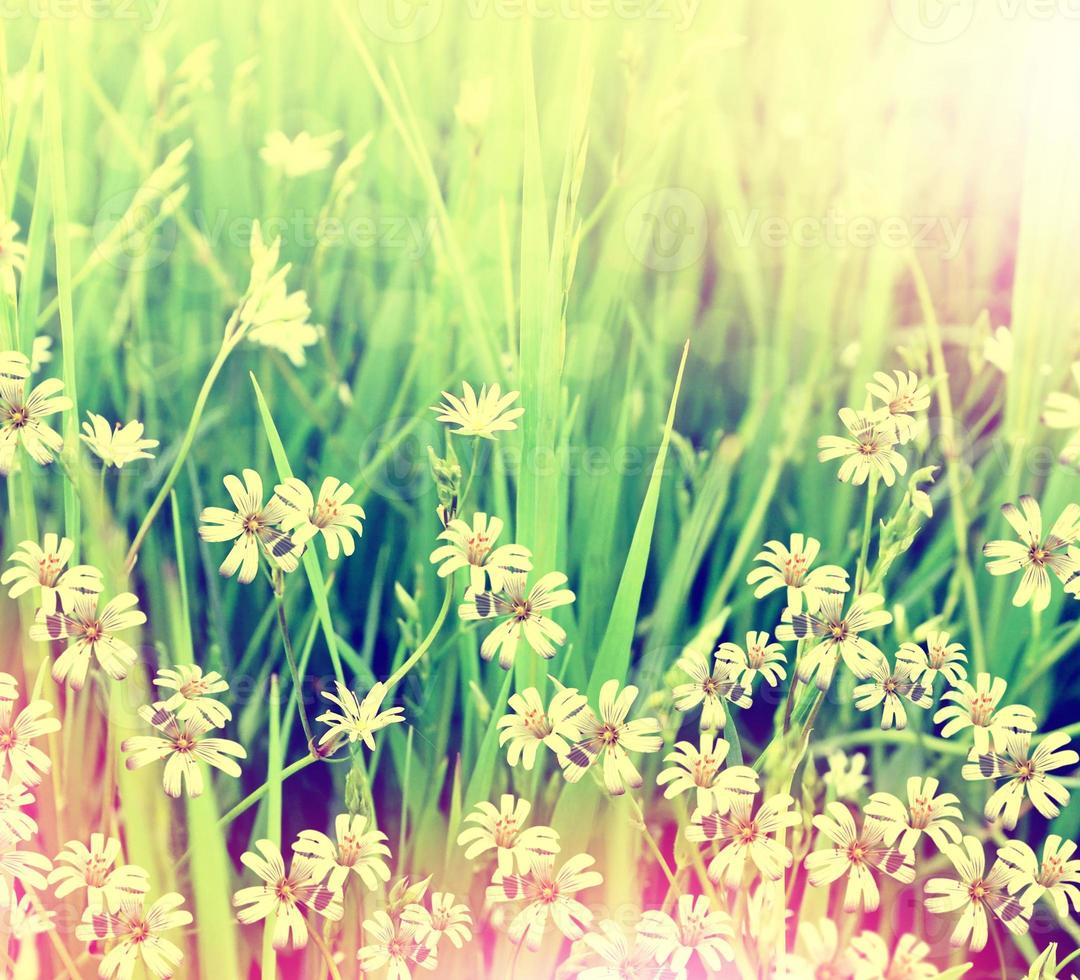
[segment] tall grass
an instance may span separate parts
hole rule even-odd
[[[535,686],[550,698],[556,679],[596,698],[608,678],[641,686],[638,712],[662,716],[667,743],[694,735],[665,699],[680,651],[777,625],[780,600],[755,601],[744,579],[762,542],[799,530],[820,539],[829,561],[854,570],[863,544],[865,489],[843,484],[813,457],[817,435],[836,432],[839,405],[861,405],[872,372],[910,366],[934,386],[929,427],[911,450],[910,467],[937,466],[932,518],[890,568],[884,592],[895,619],[887,653],[936,624],[966,644],[974,666],[1009,680],[1011,696],[1036,710],[1042,731],[1074,731],[1076,604],[1060,592],[1041,616],[1010,605],[1011,583],[988,576],[980,545],[1009,533],[997,507],[1031,492],[1049,517],[1077,498],[1077,472],[1056,462],[1061,437],[1039,422],[1046,393],[1063,389],[1080,346],[1073,265],[1080,222],[1073,24],[1006,26],[981,14],[962,37],[942,45],[908,37],[881,4],[734,2],[697,8],[687,27],[668,4],[654,17],[527,17],[502,4],[447,5],[425,36],[406,40],[368,4],[190,3],[103,7],[101,17],[5,17],[1,195],[29,250],[15,298],[4,305],[4,348],[30,352],[35,336],[53,339],[45,376],[61,376],[78,410],[144,421],[158,456],[99,476],[68,413],[63,457],[47,471],[25,464],[7,479],[3,553],[50,530],[68,534],[117,592],[131,588],[148,614],[137,667],[122,685],[98,678],[79,696],[40,681],[66,726],[47,746],[55,766],[38,799],[44,854],[100,829],[123,837],[127,859],[150,870],[155,894],[180,890],[192,910],[183,977],[327,976],[320,948],[278,956],[258,929],[237,924],[228,905],[252,841],[325,828],[361,794],[394,849],[393,872],[456,893],[483,919],[483,885],[452,841],[473,804],[515,791],[561,834],[566,854],[589,850],[606,876],[589,900],[611,917],[663,901],[668,885],[653,847],[672,863],[681,889],[709,888],[676,831],[687,812],[655,790],[659,756],[644,763],[643,816],[587,779],[568,786],[557,772],[509,770],[495,728],[513,691]],[[428,408],[463,379],[521,391],[521,425],[495,443],[453,439],[461,466],[477,468],[468,506],[499,515],[540,571],[564,571],[578,599],[557,616],[569,639],[550,663],[522,652],[511,674],[479,659],[479,639],[427,559],[439,529],[427,447],[446,457],[450,440]],[[221,477],[255,467],[269,485],[294,473],[315,486],[328,473],[353,483],[368,516],[356,557],[333,563],[311,548],[282,599],[302,684],[296,687],[265,581],[243,587],[216,574],[222,555],[195,534],[200,509],[223,502]],[[875,789],[900,794],[909,773],[939,774],[977,816],[985,788],[959,780],[960,759],[923,715],[903,734],[881,735],[851,706],[849,685],[825,700],[789,772],[770,771],[784,745],[765,755],[786,690],[733,717],[725,737],[812,806],[830,751],[865,752]],[[118,744],[141,729],[155,667],[194,661],[230,678],[235,737],[247,748],[243,779],[214,778],[203,798],[177,803],[163,797],[155,768],[127,772]],[[273,229],[325,335],[299,367],[277,352],[244,343],[215,368],[223,329],[247,281],[251,221]],[[336,678],[360,692],[389,677],[409,723],[380,732],[378,751],[344,766],[310,758],[296,702],[314,718]],[[550,976],[562,942],[520,955],[489,926],[483,943],[439,953],[447,976]],[[272,130],[343,133],[327,169],[291,180],[266,167],[258,152]],[[50,651],[26,640],[34,604],[3,601],[3,667],[31,690]],[[361,920],[386,900],[385,891],[347,902],[344,922],[319,935],[349,953],[340,975],[354,976]],[[1075,946],[1077,927],[1049,919],[1000,953],[1011,976],[1051,937]],[[1005,375],[982,357],[987,328],[1002,323],[1015,339],[1013,369]],[[1050,824],[1031,816],[1025,839],[1080,832],[1075,805]],[[902,501],[905,483],[880,488],[869,526],[874,535]],[[96,962],[65,921],[58,942],[86,977]],[[791,902],[806,920],[828,912],[828,896],[800,885]],[[63,975],[56,944],[43,939],[27,975]],[[924,925],[915,891],[889,886],[884,902]],[[180,176],[160,189],[150,175],[189,139]],[[211,367],[213,380],[185,455],[182,441]],[[884,914],[865,923],[890,939],[901,919]],[[933,947],[939,964],[961,961],[942,940]],[[140,542],[135,538],[157,496],[162,506]],[[993,946],[978,965],[998,969]]]

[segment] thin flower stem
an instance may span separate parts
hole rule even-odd
[[[939,324],[925,276],[914,251],[909,249],[907,259],[925,321],[936,388],[937,400],[941,410],[940,429],[942,449],[945,458],[956,547],[956,558],[971,630],[973,663],[977,672],[986,670],[986,653],[975,581],[968,554],[968,542],[970,523],[963,495],[962,476],[958,466],[959,452],[947,365],[945,360]]]
[[[515,950],[511,962],[509,974],[509,980],[515,980],[518,962],[524,943],[524,937],[515,945]]]
[[[473,438],[470,467],[465,485],[458,499],[458,507],[459,513],[472,486],[478,467],[478,459],[480,451],[480,437]]]
[[[242,800],[235,805],[218,820],[216,826],[223,829],[253,806],[261,801],[270,789],[269,781],[264,783]],[[322,760],[318,757],[308,754],[297,760],[281,771],[278,782],[282,783],[289,777],[316,762],[329,760]],[[178,860],[177,867],[182,867],[192,855],[190,849]]]
[[[1008,972],[1006,956],[1004,950],[996,925],[991,918],[989,925],[989,930],[993,939],[1001,973],[1001,980],[1008,980]]]
[[[316,929],[311,929],[309,932],[310,937],[319,950],[322,956],[328,972],[332,980],[342,980],[341,975],[333,959],[332,953]]]
[[[450,607],[453,596],[453,589],[455,574],[451,574],[447,581],[443,604],[431,629],[411,656],[405,661],[401,665],[386,682],[385,686],[388,691],[401,681],[404,677],[428,650],[436,638],[444,623]]]
[[[284,599],[285,584],[284,573],[279,569],[274,569],[273,590],[276,606],[278,624],[287,661],[291,672],[299,715],[309,750],[315,755],[314,737],[307,714],[303,693],[302,683],[292,645],[287,622]]]
[[[868,485],[862,540],[858,564],[856,568],[854,594],[855,598],[860,595],[867,576],[867,564],[870,540],[872,534],[873,516],[874,505],[877,492],[878,478],[876,473],[871,473]]]
[[[1058,972],[1060,973],[1062,969],[1068,964],[1078,957],[1080,957],[1080,948],[1079,948],[1062,960],[1058,961],[1057,966]]]
[[[643,811],[633,795],[628,793],[627,797],[635,814],[642,833],[651,851],[664,872],[671,888],[678,889],[675,875],[648,828]]]
[[[125,558],[125,569],[129,574],[134,566],[140,549],[151,526],[178,477],[193,444],[207,401],[219,374],[236,343],[231,335],[230,326],[226,326],[226,339],[222,344],[204,380],[192,411],[191,417],[172,466],[145,516],[132,542]]]
[[[785,703],[783,723],[783,731],[785,735],[790,729],[791,717],[795,702],[795,695],[799,686],[799,681],[797,672],[804,645],[804,640],[798,640],[791,672],[791,678]]]

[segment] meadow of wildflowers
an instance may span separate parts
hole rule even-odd
[[[7,3],[0,20],[0,483],[0,975],[13,978],[578,978],[582,980],[1052,978],[1080,973],[1079,751],[1080,551],[1080,63],[1080,24],[1066,7],[888,4],[594,0],[187,2]]]

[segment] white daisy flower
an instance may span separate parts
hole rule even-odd
[[[884,372],[875,372],[874,381],[865,385],[869,394],[882,403],[879,413],[882,419],[894,427],[899,442],[906,445],[917,432],[917,424],[911,413],[926,411],[930,404],[930,396],[928,387],[919,383],[919,379],[913,371],[904,372],[898,370],[891,376]]]
[[[648,980],[680,980],[680,974],[668,967],[656,963],[654,941],[635,932],[629,940],[618,923],[604,919],[597,926],[597,931],[588,932],[575,946],[575,955],[564,966],[579,980],[626,980],[633,977]]]
[[[199,763],[203,762],[233,777],[240,777],[241,769],[231,756],[242,759],[246,758],[246,750],[238,742],[216,737],[202,737],[212,728],[205,718],[195,715],[181,721],[160,702],[152,706],[141,706],[137,712],[143,720],[162,733],[162,736],[132,736],[122,742],[121,750],[129,755],[125,766],[131,771],[167,758],[163,776],[163,786],[166,794],[177,799],[185,785],[189,796],[196,797],[203,793],[204,777]]]
[[[0,584],[11,586],[7,595],[14,599],[32,589],[40,589],[40,607],[47,615],[56,612],[58,605],[69,612],[79,598],[99,595],[103,590],[102,573],[92,565],[81,565],[65,568],[74,551],[74,541],[50,532],[45,535],[41,547],[34,541],[23,541],[7,560],[15,564],[0,576]]]
[[[457,950],[472,939],[473,920],[468,905],[456,902],[453,893],[433,892],[430,897],[430,909],[419,903],[412,903],[406,906],[400,918],[403,924],[412,926],[419,941],[435,949],[444,935]]]
[[[754,593],[756,598],[761,598],[779,589],[785,589],[786,605],[798,614],[805,607],[811,613],[817,611],[825,594],[829,592],[847,592],[849,588],[847,571],[837,565],[824,565],[817,568],[811,567],[820,550],[820,542],[814,538],[793,532],[787,546],[775,539],[765,543],[764,550],[754,557],[754,561],[763,563],[752,570],[747,577],[747,584],[756,585]]]
[[[10,275],[13,271],[17,271],[21,274],[24,268],[27,255],[27,245],[17,240],[20,227],[14,220],[0,220],[0,272]]]
[[[245,338],[265,347],[279,350],[298,368],[306,362],[306,348],[318,342],[321,328],[309,323],[310,311],[305,291],[288,292],[286,277],[292,266],[287,263],[279,268],[280,237],[268,243],[263,239],[260,225],[257,221],[253,223],[250,245],[252,268],[248,287],[230,323],[232,329],[229,336],[233,344]]]
[[[54,860],[55,865],[48,877],[49,884],[54,886],[56,898],[60,899],[86,889],[85,903],[92,912],[117,912],[120,907],[133,901],[138,903],[150,888],[149,875],[143,868],[133,865],[116,865],[121,855],[121,843],[114,838],[106,838],[102,833],[93,833],[90,838],[89,847],[80,840],[69,840]]]
[[[1013,336],[1010,330],[1004,326],[998,326],[993,331],[983,342],[983,355],[985,360],[1004,374],[1010,374],[1013,365],[1015,345]]]
[[[677,710],[684,712],[693,710],[700,705],[702,711],[700,721],[700,730],[717,730],[725,726],[727,718],[724,702],[727,701],[743,709],[749,708],[752,703],[749,689],[739,680],[740,672],[739,667],[719,658],[713,663],[711,670],[706,655],[688,646],[675,665],[692,679],[690,683],[676,685],[672,691],[674,704]]]
[[[935,777],[910,776],[906,783],[907,805],[891,794],[882,791],[872,794],[865,810],[866,815],[885,827],[885,840],[891,844],[899,840],[899,849],[911,853],[924,832],[940,850],[946,843],[959,844],[962,835],[956,821],[963,822],[958,797],[950,793],[938,794],[939,782]]]
[[[982,843],[974,836],[964,836],[962,845],[946,845],[942,849],[957,871],[957,878],[933,878],[926,882],[926,891],[931,897],[926,900],[926,909],[934,915],[960,911],[960,915],[949,941],[955,946],[968,946],[972,952],[979,952],[986,946],[988,938],[988,912],[994,915],[1015,935],[1026,933],[1032,909],[1008,893],[1008,883],[1013,873],[1012,868],[999,859],[995,861],[989,873],[985,869],[985,856]]]
[[[1073,913],[1080,912],[1080,860],[1073,857],[1078,847],[1074,842],[1063,840],[1059,835],[1051,834],[1045,838],[1041,863],[1030,846],[1020,841],[1007,841],[998,852],[998,859],[1010,868],[1009,892],[1014,895],[1022,891],[1021,902],[1028,907],[1032,906],[1041,898],[1046,898],[1063,922],[1070,916],[1070,905]]]
[[[839,416],[852,437],[823,436],[818,439],[818,460],[822,462],[843,458],[838,477],[841,481],[859,485],[864,484],[873,472],[888,486],[893,486],[897,475],[906,473],[907,462],[894,448],[897,442],[896,431],[891,422],[846,407],[839,410]]]
[[[949,685],[954,686],[967,678],[967,659],[964,646],[956,642],[950,642],[950,634],[939,631],[932,631],[927,634],[925,647],[909,642],[902,644],[896,655],[897,664],[907,665],[913,677],[921,681],[931,689],[938,675],[944,676]]]
[[[368,818],[363,815],[339,814],[335,820],[336,845],[326,834],[310,830],[301,831],[291,850],[311,864],[315,876],[320,880],[326,876],[331,889],[342,890],[351,873],[357,875],[366,887],[373,891],[390,879],[390,870],[385,859],[392,855],[386,844],[387,836],[376,829],[367,830]]]
[[[258,572],[260,548],[269,560],[286,572],[296,570],[301,550],[290,535],[277,527],[289,515],[286,506],[274,495],[264,507],[262,479],[256,471],[245,468],[243,484],[235,475],[227,475],[223,481],[236,509],[232,511],[218,507],[205,507],[200,515],[199,537],[208,542],[236,541],[218,570],[225,578],[237,574],[239,583],[246,584],[252,581]]]
[[[511,794],[502,794],[498,808],[488,801],[481,801],[463,820],[476,825],[463,829],[457,839],[457,844],[465,848],[465,859],[472,860],[489,850],[496,850],[498,871],[504,875],[512,873],[515,867],[522,873],[526,873],[537,860],[551,860],[560,851],[559,836],[552,828],[545,826],[527,827],[527,821],[532,803],[522,798],[517,799]]]
[[[571,743],[581,736],[580,724],[588,699],[574,688],[563,688],[556,693],[546,709],[537,688],[530,688],[510,696],[508,704],[512,711],[498,720],[500,746],[507,746],[507,762],[512,768],[521,762],[525,770],[532,771],[540,746],[545,746],[560,759],[569,752]]]
[[[1043,414],[1043,423],[1052,428],[1072,430],[1068,439],[1060,454],[1060,460],[1063,464],[1073,466],[1080,469],[1080,396],[1062,392],[1056,392],[1048,395]],[[1072,364],[1071,370],[1075,388],[1080,392],[1080,360]]]
[[[341,552],[347,557],[354,553],[355,545],[352,535],[361,536],[363,532],[362,520],[367,516],[360,504],[348,503],[354,492],[352,486],[328,476],[322,483],[317,502],[307,485],[294,477],[276,486],[275,499],[285,505],[287,513],[282,522],[283,528],[290,531],[293,541],[299,546],[303,546],[318,534],[322,536],[329,560],[336,560]]]
[[[1080,505],[1069,504],[1044,538],[1041,510],[1034,498],[1024,495],[1019,502],[1019,508],[1009,502],[1001,507],[1002,513],[1020,538],[1019,542],[1002,540],[988,541],[983,548],[983,554],[988,558],[987,569],[992,575],[999,576],[1022,571],[1023,575],[1013,598],[1013,605],[1022,606],[1031,601],[1036,611],[1042,611],[1049,605],[1051,597],[1050,570],[1065,585],[1080,568],[1067,550],[1080,536]]]
[[[466,621],[497,618],[504,620],[484,638],[480,651],[482,659],[491,660],[497,654],[500,667],[508,670],[512,665],[522,636],[529,647],[543,659],[551,659],[566,639],[566,631],[545,614],[550,610],[573,602],[576,594],[562,587],[568,581],[565,575],[554,572],[543,576],[526,593],[526,576],[518,574],[507,575],[500,592],[474,592],[471,588],[466,590],[464,601],[459,607],[459,617]]]
[[[747,860],[751,862],[764,880],[779,880],[794,861],[791,851],[771,835],[783,833],[801,823],[800,812],[791,810],[794,800],[789,794],[776,794],[763,800],[757,810],[753,809],[755,795],[739,793],[731,795],[730,809],[725,813],[713,811],[699,811],[694,814],[690,825],[685,832],[686,840],[697,843],[706,843],[718,848],[708,865],[707,872],[709,879],[715,884],[723,883],[729,887],[739,887],[742,882]]]
[[[940,708],[933,717],[934,724],[944,723],[941,736],[947,738],[969,727],[973,730],[975,749],[981,754],[987,753],[992,743],[995,752],[1002,752],[1013,731],[1034,732],[1036,728],[1035,714],[1029,707],[1018,705],[998,706],[1008,686],[1004,679],[984,673],[979,673],[974,687],[966,681],[960,681],[955,688],[943,693],[941,700],[956,702]]]
[[[726,642],[720,645],[714,655],[716,659],[742,671],[740,682],[748,691],[752,689],[753,680],[760,674],[769,686],[775,687],[781,679],[786,678],[786,658],[783,646],[776,642],[769,643],[769,633],[760,631],[749,631],[745,638],[746,644],[745,649],[732,642]]]
[[[560,759],[567,781],[576,783],[593,764],[602,758],[605,788],[612,795],[622,795],[628,786],[634,790],[642,785],[642,777],[629,756],[630,752],[649,753],[659,751],[663,742],[658,721],[654,717],[625,721],[638,692],[637,686],[628,685],[619,693],[619,680],[613,679],[603,683],[599,697],[600,717],[596,716],[588,705],[583,709],[580,723],[581,737],[571,747],[566,756]]]
[[[164,709],[173,712],[179,721],[194,716],[202,717],[213,727],[221,728],[232,718],[231,710],[209,695],[224,693],[230,687],[218,672],[212,671],[204,674],[201,667],[196,664],[179,664],[174,667],[159,669],[153,681],[154,686],[174,692],[161,702]]]
[[[817,613],[795,613],[789,609],[785,611],[775,634],[778,640],[789,642],[805,639],[819,641],[804,652],[798,663],[797,676],[804,683],[809,683],[816,673],[815,684],[822,692],[829,688],[837,663],[841,658],[856,677],[862,679],[868,677],[875,664],[884,654],[860,634],[892,623],[892,615],[879,607],[883,605],[883,597],[874,593],[862,593],[854,598],[847,612],[843,612],[843,596],[835,594],[826,594]]]
[[[514,543],[493,547],[504,526],[502,519],[475,512],[471,528],[463,519],[453,519],[438,538],[449,543],[440,546],[431,553],[430,560],[433,564],[439,564],[438,575],[443,578],[462,568],[468,568],[472,593],[483,593],[490,586],[490,590],[497,593],[504,589],[510,576],[524,574],[532,569],[530,550]]]
[[[34,799],[23,784],[16,779],[7,779],[0,777],[0,833],[17,840],[28,841],[38,833],[37,822],[28,814],[22,810],[34,804]]]
[[[83,689],[92,658],[113,680],[123,680],[138,658],[134,649],[115,635],[146,623],[146,615],[136,608],[139,599],[132,593],[122,593],[111,599],[99,612],[97,595],[81,596],[76,600],[70,613],[59,610],[49,615],[39,610],[38,619],[30,630],[30,638],[41,642],[69,640],[69,644],[52,665],[52,677],[59,684],[67,683],[76,691]]]
[[[31,373],[36,374],[46,364],[52,361],[53,355],[51,350],[52,344],[52,338],[47,335],[40,335],[35,337],[32,343],[31,358]]]
[[[0,774],[29,787],[36,786],[51,769],[51,761],[46,753],[32,744],[33,740],[60,730],[61,724],[57,718],[47,717],[54,708],[49,702],[41,700],[31,702],[12,720],[14,704],[12,700],[0,700]]]
[[[418,940],[416,926],[403,921],[396,921],[384,911],[376,911],[371,919],[364,920],[363,929],[374,941],[358,950],[357,958],[365,975],[386,966],[387,970],[387,980],[410,980],[413,968],[419,967],[426,970],[434,970],[437,966],[437,950]]]
[[[26,382],[30,375],[30,361],[19,351],[0,352],[0,475],[8,475],[14,466],[16,449],[20,443],[32,460],[40,465],[50,464],[63,448],[63,438],[44,421],[49,416],[73,408],[71,399],[61,394],[65,384],[55,377],[42,382],[28,392]]]
[[[20,943],[56,928],[55,911],[45,909],[32,900],[29,894],[24,894],[8,909],[6,926],[13,940]]]
[[[831,791],[836,800],[848,800],[854,802],[859,798],[869,781],[866,771],[866,757],[864,753],[849,754],[841,750],[830,753],[826,759],[828,767],[822,778],[825,784]]]
[[[1070,800],[1070,793],[1063,784],[1048,774],[1054,770],[1075,766],[1080,760],[1076,751],[1064,748],[1071,740],[1062,732],[1048,734],[1032,752],[1030,748],[1031,733],[1017,731],[1006,739],[1006,755],[995,751],[981,752],[973,750],[962,770],[965,779],[1005,781],[988,799],[984,812],[987,821],[1000,820],[1007,831],[1015,828],[1025,797],[1029,798],[1037,811],[1049,820],[1057,817]]]
[[[116,942],[99,963],[98,974],[104,980],[131,980],[140,957],[148,973],[162,980],[171,978],[183,960],[183,951],[160,934],[189,925],[194,921],[190,913],[180,908],[185,899],[179,893],[169,893],[154,901],[147,910],[141,898],[126,904],[115,914],[107,911],[95,912],[89,908],[84,912],[82,922],[76,928],[76,937],[83,942]]]
[[[782,954],[777,963],[776,980],[815,980],[819,978],[848,978],[852,975],[853,963],[850,948],[840,948],[839,932],[835,923],[829,919],[822,919],[817,924],[807,921],[800,922],[797,931],[797,947],[802,949],[802,954]]]
[[[860,831],[848,807],[842,803],[832,802],[826,807],[826,813],[815,816],[812,822],[819,832],[818,842],[828,837],[832,844],[809,854],[804,861],[812,887],[821,887],[847,876],[843,908],[848,912],[875,911],[880,903],[880,894],[871,869],[875,869],[905,884],[913,882],[915,873],[913,856],[887,844],[884,828],[873,819],[866,819]]]
[[[305,131],[301,131],[292,140],[282,131],[274,131],[267,134],[264,146],[260,150],[260,157],[267,166],[282,173],[286,178],[293,179],[326,169],[332,160],[333,149],[342,137],[342,132],[335,131],[316,137]]]
[[[242,853],[241,862],[263,880],[264,884],[242,888],[235,893],[233,901],[240,922],[250,924],[274,915],[273,945],[275,949],[304,949],[308,940],[308,929],[304,913],[311,910],[333,922],[339,921],[343,914],[342,898],[338,891],[322,883],[322,878],[307,858],[294,854],[288,874],[279,847],[268,839],[255,841],[257,852],[249,851]]]
[[[10,907],[16,900],[14,886],[17,882],[24,890],[28,887],[44,890],[47,886],[46,876],[51,870],[52,866],[50,861],[45,855],[31,851],[23,851],[19,849],[20,842],[0,833],[0,908]]]
[[[666,786],[664,797],[670,799],[688,791],[694,791],[696,808],[700,810],[727,812],[735,796],[756,794],[758,787],[758,774],[746,765],[723,768],[729,752],[729,743],[711,731],[702,731],[698,747],[688,741],[678,741],[664,761],[672,764],[657,775],[657,785]]]
[[[657,963],[668,966],[681,975],[695,955],[705,969],[720,972],[724,960],[733,960],[734,954],[730,942],[734,934],[731,919],[723,911],[713,911],[707,896],[684,894],[679,897],[674,918],[661,910],[648,909],[641,918],[638,928],[638,935],[655,944]]]
[[[927,960],[931,948],[912,934],[906,933],[900,936],[891,954],[888,946],[883,938],[875,932],[865,931],[851,939],[851,958],[854,968],[854,980],[933,980],[941,974],[938,968]]]
[[[499,384],[483,385],[478,396],[468,382],[463,382],[463,395],[459,397],[446,391],[441,392],[446,402],[431,408],[436,413],[438,421],[447,423],[452,434],[493,439],[497,432],[513,430],[517,428],[515,420],[525,412],[521,407],[509,408],[519,396],[519,392],[512,391],[502,396]]]
[[[509,937],[514,944],[524,943],[533,952],[539,949],[549,918],[563,935],[572,940],[580,939],[593,919],[593,912],[575,897],[578,892],[601,885],[603,881],[601,874],[589,869],[595,862],[594,857],[583,853],[568,859],[556,873],[551,859],[537,860],[528,873],[503,875],[497,871],[487,891],[488,903],[519,902],[523,905],[509,925]]]
[[[882,730],[896,729],[903,730],[907,725],[907,716],[904,704],[905,700],[924,710],[933,705],[933,690],[914,678],[905,664],[898,662],[895,668],[891,668],[886,657],[871,658],[872,665],[869,672],[869,682],[854,687],[854,703],[858,711],[870,711],[881,705],[883,711],[880,726]]]
[[[319,740],[319,746],[332,745],[336,748],[339,738],[351,743],[362,741],[370,751],[375,751],[374,733],[392,724],[405,722],[404,708],[400,706],[382,710],[382,704],[389,690],[383,682],[376,682],[365,696],[362,701],[339,681],[335,681],[336,695],[326,691],[322,692],[322,696],[340,708],[340,712],[330,710],[317,717],[317,721],[325,723],[328,727]]]
[[[124,464],[139,459],[153,459],[154,455],[146,451],[158,446],[160,441],[143,438],[144,427],[140,421],[134,420],[123,425],[117,421],[113,427],[104,417],[88,411],[87,414],[89,421],[82,424],[83,433],[80,437],[94,454],[102,460],[106,467],[122,468]]]

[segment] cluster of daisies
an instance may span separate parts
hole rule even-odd
[[[122,863],[120,842],[95,832],[88,842],[69,840],[53,859],[28,847],[40,833],[31,811],[34,806],[34,790],[51,768],[50,757],[34,741],[60,731],[60,722],[51,716],[51,705],[41,700],[31,701],[13,720],[12,712],[19,693],[14,677],[0,673],[0,909],[10,942],[18,945],[56,928],[56,908],[46,908],[42,895],[51,889],[56,900],[76,902],[76,939],[91,944],[111,944],[98,966],[102,978],[131,977],[140,957],[155,977],[170,977],[182,959],[181,949],[160,934],[191,924],[192,916],[182,908],[185,899],[177,893],[168,893],[147,904],[151,883],[145,869]]]
[[[929,946],[907,933],[890,946],[874,932],[845,937],[832,920],[799,923],[794,951],[787,950],[785,874],[802,864],[811,888],[842,884],[845,911],[877,910],[882,877],[910,884],[920,863],[954,870],[926,881],[930,914],[957,915],[951,942],[977,952],[987,944],[992,919],[1022,934],[1040,898],[1062,916],[1080,908],[1080,867],[1075,844],[1050,835],[1039,856],[1021,840],[1006,840],[988,863],[982,835],[965,833],[959,799],[933,778],[911,777],[904,799],[879,791],[862,801],[835,783],[821,813],[806,813],[774,772],[745,766],[731,731],[733,710],[751,708],[757,684],[777,688],[793,672],[784,734],[800,687],[813,704],[804,736],[842,664],[857,711],[880,711],[881,729],[905,729],[909,708],[930,709],[944,739],[972,733],[962,778],[998,782],[983,812],[993,829],[1014,830],[1027,806],[1052,819],[1070,799],[1065,785],[1051,774],[1080,762],[1065,733],[1049,733],[1033,744],[1037,723],[1031,708],[1005,703],[1006,680],[980,672],[970,683],[965,648],[942,629],[896,644],[891,658],[870,639],[894,622],[881,593],[869,590],[865,547],[853,585],[844,567],[818,563],[820,542],[799,532],[765,544],[746,580],[758,600],[780,593],[786,602],[774,631],[754,630],[707,653],[689,645],[671,668],[668,688],[649,698],[650,716],[635,715],[638,687],[608,678],[592,698],[556,680],[550,699],[534,686],[513,694],[496,725],[508,765],[533,772],[545,749],[570,784],[590,775],[613,798],[645,785],[642,760],[674,741],[654,784],[687,814],[680,831],[700,868],[707,895],[682,891],[673,874],[663,906],[646,910],[632,927],[597,917],[585,900],[604,881],[589,853],[564,854],[554,828],[530,822],[532,802],[509,792],[466,813],[456,838],[464,860],[488,880],[482,916],[520,947],[538,951],[551,927],[573,945],[560,971],[589,980],[640,975],[680,980],[697,964],[711,971],[750,958],[782,977],[930,978]],[[172,976],[183,954],[163,933],[191,924],[180,894],[166,894],[148,906],[149,875],[123,862],[120,842],[100,834],[66,844],[54,861],[22,846],[38,834],[27,808],[51,761],[36,742],[61,728],[47,701],[33,700],[13,718],[19,690],[13,677],[0,674],[0,905],[8,907],[15,941],[53,925],[39,894],[52,886],[58,899],[80,895],[79,940],[109,944],[98,968],[101,977],[129,977],[139,957],[155,977]],[[334,820],[335,837],[305,829],[293,843],[288,867],[278,844],[263,838],[240,861],[261,883],[244,885],[233,896],[240,923],[271,920],[273,945],[284,950],[324,944],[313,917],[340,922],[352,887],[385,896],[362,922],[359,968],[408,979],[414,969],[437,970],[442,942],[459,949],[474,938],[474,913],[450,891],[429,891],[432,879],[391,881],[391,852],[371,813],[348,812]],[[499,541],[505,523],[481,510],[458,516],[468,496],[451,455],[441,469],[438,534],[430,559],[450,591],[465,579],[458,617],[465,624],[496,622],[479,643],[481,656],[508,670],[524,648],[548,661],[567,638],[550,613],[576,600],[559,571],[535,575],[529,548]],[[247,585],[262,572],[278,596],[316,538],[331,561],[353,554],[366,517],[350,485],[328,476],[316,493],[295,477],[280,481],[267,497],[260,474],[249,468],[223,479],[233,507],[207,506],[199,518],[203,540],[230,545],[219,572]],[[19,545],[0,579],[14,599],[34,590],[40,600],[30,638],[64,645],[51,664],[54,680],[80,692],[94,663],[112,680],[123,681],[139,657],[121,635],[146,623],[135,594],[120,593],[101,606],[105,576],[91,565],[73,564],[74,542],[49,534]],[[153,679],[162,696],[138,713],[154,733],[129,737],[121,745],[129,769],[164,761],[163,787],[172,798],[204,791],[203,763],[236,778],[244,748],[213,733],[230,724],[226,679],[192,664],[161,667]],[[840,461],[840,480],[891,486],[908,465],[899,448],[917,438],[930,394],[913,373],[876,374],[864,409],[839,412],[851,438],[821,437],[819,459]],[[984,548],[991,574],[1022,573],[1013,602],[1046,609],[1057,577],[1066,594],[1080,598],[1080,505],[1069,505],[1045,535],[1038,502],[1025,496],[1002,510],[1019,541],[992,541]],[[18,444],[40,464],[53,459],[63,444],[42,419],[70,407],[56,381],[25,393],[31,365],[21,354],[0,355],[4,469],[10,470]],[[404,720],[404,708],[383,706],[403,675],[400,671],[359,695],[336,681],[313,754],[376,749],[376,733]],[[481,440],[515,429],[517,392],[467,385],[433,409],[452,435]],[[260,241],[261,296],[289,305],[275,250]],[[114,444],[111,466],[147,455],[140,426]],[[104,444],[122,434],[94,415],[83,439]],[[676,740],[682,719],[695,716],[698,739]]]

